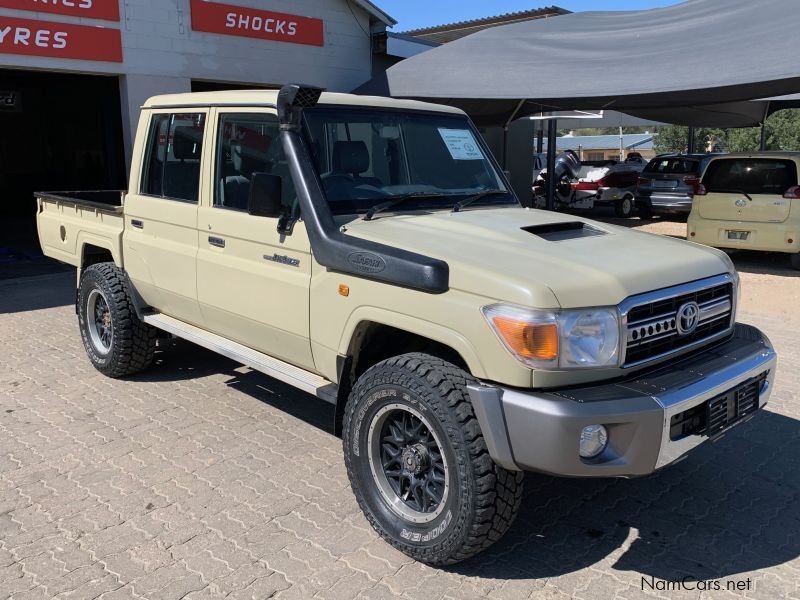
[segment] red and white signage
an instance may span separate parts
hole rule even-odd
[[[324,30],[323,21],[319,19],[225,4],[203,0],[191,0],[192,30],[275,41],[318,46],[324,46]]]
[[[16,18],[0,16],[0,53],[40,56],[58,58],[113,62],[122,62],[121,30]]]
[[[37,11],[83,17],[103,20],[120,21],[119,0],[0,0],[0,7],[22,10]]]

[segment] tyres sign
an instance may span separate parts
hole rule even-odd
[[[24,19],[0,16],[0,54],[16,54],[68,59],[114,62],[122,62],[122,53],[121,32],[116,29]]]
[[[324,46],[324,28],[322,20],[314,18],[236,6],[203,0],[191,0],[192,29],[197,31],[316,46]]]
[[[61,14],[112,21],[120,21],[119,0],[0,0],[0,7],[15,9]]]

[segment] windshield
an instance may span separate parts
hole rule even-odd
[[[458,115],[374,109],[344,109],[339,107],[305,109],[305,131],[311,152],[333,214],[361,213],[393,199],[408,197],[407,201],[395,204],[393,210],[409,210],[433,208],[449,208],[459,201],[488,190],[499,190],[475,201],[471,206],[517,204],[490,160],[484,147],[466,117]]]
[[[750,194],[783,195],[789,188],[798,184],[797,171],[794,160],[772,159],[731,158],[711,161],[703,176],[703,183],[708,192],[738,192]]]

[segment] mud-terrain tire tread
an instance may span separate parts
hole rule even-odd
[[[353,470],[352,457],[348,449],[349,426],[357,409],[359,396],[378,383],[400,385],[399,376],[402,372],[426,380],[438,394],[425,397],[425,401],[436,411],[437,407],[450,415],[463,434],[463,442],[455,440],[450,435],[445,441],[451,444],[457,456],[466,454],[468,468],[475,483],[471,520],[465,523],[468,530],[460,547],[441,550],[434,548],[410,548],[387,535],[371,511],[363,496],[363,491],[356,489],[351,476],[351,486],[361,509],[375,530],[394,547],[420,561],[434,565],[448,565],[463,561],[486,549],[503,536],[513,523],[521,504],[524,474],[520,471],[509,471],[495,464],[489,454],[466,389],[466,385],[478,382],[471,375],[449,362],[424,353],[409,353],[387,359],[368,369],[355,384],[345,410],[343,434],[345,461],[348,472]]]
[[[93,365],[105,375],[114,378],[120,378],[140,372],[150,367],[153,361],[156,348],[157,330],[141,321],[137,315],[133,303],[128,281],[123,272],[113,262],[104,262],[90,265],[83,271],[79,288],[78,307],[81,334],[88,353],[93,355],[91,343],[84,330],[85,308],[86,296],[91,288],[84,290],[84,282],[92,278],[105,295],[111,314],[113,326],[112,344],[109,363],[103,366],[92,360]]]

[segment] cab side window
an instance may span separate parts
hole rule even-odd
[[[197,203],[199,195],[200,171],[203,137],[206,115],[202,113],[188,114],[157,114],[152,116],[142,179],[141,194]]]
[[[293,217],[299,216],[299,209],[292,180],[279,137],[279,129],[277,119],[274,115],[259,113],[222,113],[219,120],[216,163],[214,206],[224,208],[243,211],[247,211],[252,179],[255,173],[268,173],[282,178],[282,200],[285,205],[291,207]]]

